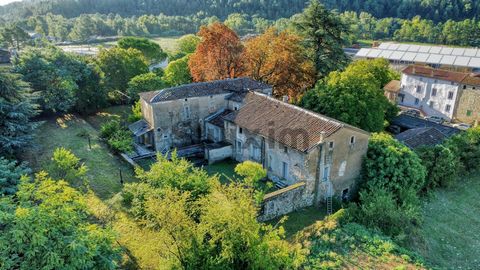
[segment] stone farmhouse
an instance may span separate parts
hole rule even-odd
[[[399,89],[392,87],[385,89],[385,94],[393,97],[393,93],[397,92],[396,99],[399,105],[420,110],[424,114],[428,116],[437,116],[442,117],[448,120],[463,122],[472,124],[480,119],[480,76],[475,74],[436,69],[424,66],[412,65],[402,70],[402,76],[400,85],[392,82],[391,86],[398,85]]]
[[[330,200],[334,197],[346,200],[354,193],[364,157],[368,147],[369,133],[331,118],[298,107],[271,97],[272,87],[245,77],[202,83],[197,83],[140,94],[141,100],[143,119],[129,127],[135,134],[137,143],[159,152],[165,153],[175,148],[179,149],[193,145],[201,145],[204,150],[204,157],[211,163],[230,158],[239,162],[250,160],[260,163],[268,171],[268,177],[282,189],[265,196],[262,219],[269,219],[292,211],[299,208]]]

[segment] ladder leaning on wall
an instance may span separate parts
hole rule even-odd
[[[327,215],[331,215],[333,212],[333,187],[332,183],[328,180],[326,182],[325,199],[327,214]]]

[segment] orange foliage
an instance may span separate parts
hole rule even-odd
[[[276,96],[288,95],[294,98],[300,97],[306,90],[314,85],[315,81],[315,71],[313,62],[306,56],[306,50],[301,44],[302,39],[297,35],[284,31],[279,33],[276,29],[270,28],[263,34],[247,41],[245,45],[246,76],[259,80],[272,85]]]
[[[239,77],[244,71],[244,66],[242,54],[244,48],[239,38],[235,32],[221,23],[214,23],[206,27],[203,25],[198,34],[202,39],[195,52],[190,56],[189,65],[190,70],[193,80],[197,82],[202,81],[208,81]]]

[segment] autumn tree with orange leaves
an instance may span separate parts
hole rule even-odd
[[[245,53],[246,71],[245,75],[254,79],[262,81],[273,86],[275,96],[287,95],[293,98],[299,98],[305,91],[313,86],[315,82],[315,72],[314,63],[307,57],[306,50],[301,44],[301,38],[297,35],[285,31],[279,32],[274,28],[270,28],[263,34],[249,40],[245,43]]]
[[[197,34],[202,40],[194,53],[190,56],[189,65],[190,70],[193,80],[197,82],[205,81],[218,80],[238,77],[245,73],[243,57],[244,48],[239,38],[235,32],[223,24],[218,22],[207,26],[203,26]]]

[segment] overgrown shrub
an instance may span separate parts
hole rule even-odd
[[[105,139],[113,151],[118,152],[129,152],[133,151],[133,136],[129,130],[121,126],[120,122],[116,121],[117,120],[113,120],[106,123],[101,126],[100,137]]]
[[[460,171],[467,172],[465,173],[476,171],[479,169],[480,159],[480,127],[475,127],[454,136],[449,139],[445,142],[445,146],[451,149],[456,157],[458,157],[460,162]]]
[[[128,122],[133,123],[138,121],[142,119],[143,118],[141,109],[141,105],[140,101],[136,101],[134,105],[133,104],[131,110],[133,111],[129,114],[128,118]]]
[[[424,186],[424,190],[428,190],[437,187],[446,187],[452,185],[458,176],[459,168],[459,159],[451,149],[443,145],[437,145],[432,147],[423,147],[416,150],[417,153],[426,169],[427,174]]]
[[[85,177],[88,169],[84,163],[72,152],[68,149],[62,147],[54,150],[54,151],[48,171],[51,176],[57,179],[61,179],[69,182],[72,186],[77,187],[86,187],[87,183]]]
[[[415,225],[419,224],[421,220],[421,216],[418,197],[415,190],[404,191],[404,201],[398,202],[390,191],[379,188],[369,190],[364,190],[360,192],[360,205],[349,207],[349,213],[354,219],[354,221],[362,224],[369,228],[379,229],[386,235],[394,237],[395,240],[401,241],[405,240],[406,236],[412,234],[415,229]]]
[[[378,188],[386,190],[392,193],[395,199],[402,201],[404,191],[410,192],[411,190],[420,191],[424,186],[426,171],[417,154],[387,134],[381,133],[372,135],[369,144],[369,148],[364,163],[363,174],[364,188]]]
[[[414,229],[414,225],[420,221],[418,194],[423,187],[425,182],[426,170],[417,154],[387,134],[373,134],[369,143],[369,148],[367,152],[367,156],[364,162],[363,175],[363,184],[361,188],[359,204],[351,206],[350,212],[356,221],[368,227],[376,228],[400,241],[405,239],[405,236],[410,234]]]

